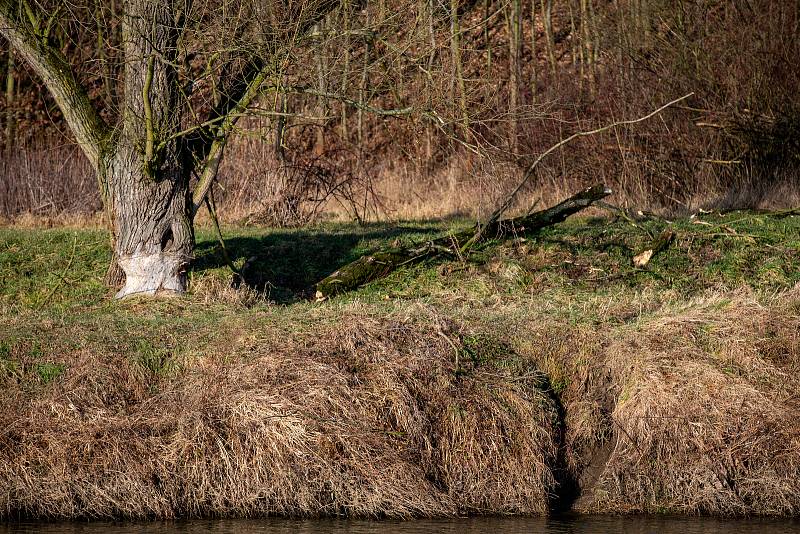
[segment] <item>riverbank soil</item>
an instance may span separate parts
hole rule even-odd
[[[672,222],[674,241],[642,267],[633,266],[633,256],[665,228],[668,222],[578,218],[530,237],[490,243],[469,257],[406,268],[357,291],[321,302],[313,302],[313,283],[367,251],[398,241],[420,241],[467,225],[453,222],[321,226],[299,230],[224,228],[228,255],[245,278],[235,280],[212,231],[201,229],[187,297],[114,301],[102,281],[110,258],[109,240],[102,230],[0,228],[0,518],[160,518],[214,516],[307,516],[410,517],[502,513],[545,514],[553,510],[739,515],[798,515],[800,506],[800,216],[735,211]]]

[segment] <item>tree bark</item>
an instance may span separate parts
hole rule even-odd
[[[344,37],[343,50],[344,57],[343,62],[340,90],[342,95],[348,95],[348,90],[350,70],[351,45],[350,40],[350,9],[349,0],[343,0],[341,5]],[[346,102],[340,102],[340,134],[342,139],[346,144],[349,140],[349,135],[347,122],[348,116]]]
[[[520,92],[520,75],[521,71],[520,64],[522,32],[522,7],[521,0],[512,0],[507,17],[509,33],[509,147],[513,157],[517,158],[518,146],[518,103]]]
[[[461,49],[461,32],[459,12],[459,0],[450,0],[450,38],[452,69],[451,94],[451,102],[456,103],[455,93],[457,87],[458,97],[458,115],[460,119],[463,137],[466,141],[470,141],[470,124],[466,98],[466,88],[463,70],[462,54]]]
[[[317,89],[320,95],[326,94],[328,90],[327,77],[326,52],[325,48],[327,39],[325,35],[326,26],[324,19],[315,26],[314,33],[315,36],[314,61],[317,79]],[[317,99],[315,113],[321,118],[316,126],[316,139],[314,149],[315,155],[322,155],[325,151],[325,134],[327,109],[327,101],[323,96],[318,96]]]
[[[189,211],[188,192],[188,182],[182,169],[178,167],[158,171],[156,180],[144,172],[141,154],[125,144],[119,146],[113,155],[105,164],[103,168],[109,188],[109,200],[113,217],[114,256],[125,275],[124,285],[117,294],[117,299],[136,294],[151,296],[163,292],[184,292],[186,288],[186,269],[192,257],[194,234]]]
[[[530,43],[531,47],[531,76],[530,80],[531,102],[535,105],[538,85],[537,77],[538,65],[538,60],[536,43],[537,37],[536,10],[536,0],[531,0],[530,7],[531,33],[531,39]]]
[[[221,96],[199,126],[183,129],[188,107],[177,70],[182,63],[178,49],[189,0],[123,0],[122,30],[123,82],[120,121],[111,128],[103,121],[61,50],[53,45],[38,20],[45,20],[37,5],[16,0],[0,0],[0,34],[10,41],[17,53],[45,83],[79,144],[97,172],[99,187],[111,228],[114,253],[108,276],[112,284],[121,280],[124,271],[124,284],[117,294],[119,298],[137,294],[149,295],[186,291],[186,268],[191,260],[194,243],[192,220],[214,181],[227,141],[237,120],[259,95],[263,83],[273,72],[274,64],[264,59],[277,51],[269,44],[264,48],[264,56],[242,52],[221,82]],[[335,1],[323,1],[311,12],[297,11],[291,33],[306,33],[337,5]],[[196,168],[200,175],[194,190],[189,190],[190,177]]]
[[[178,31],[175,27],[176,13],[170,2],[158,3],[147,0],[126,0],[123,24],[125,63],[125,83],[122,132],[109,156],[103,159],[99,171],[108,187],[108,201],[113,220],[115,257],[125,274],[125,284],[117,294],[118,298],[136,294],[153,295],[163,291],[182,292],[186,290],[186,268],[191,260],[194,238],[191,220],[192,213],[189,195],[189,170],[193,165],[184,161],[175,135],[181,128],[181,112],[176,71]]]
[[[556,60],[554,50],[555,46],[554,41],[554,37],[552,27],[552,14],[553,0],[540,0],[541,4],[541,9],[545,39],[547,57],[550,65],[552,75],[555,76],[556,72]]]
[[[5,149],[6,157],[10,156],[13,149],[17,120],[15,109],[15,68],[14,53],[13,49],[9,49],[6,69],[5,84],[5,102],[6,106],[5,121]]]

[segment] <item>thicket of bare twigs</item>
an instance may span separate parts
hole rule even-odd
[[[539,170],[527,198],[561,196],[599,178],[636,206],[676,211],[705,207],[768,206],[797,202],[800,143],[800,73],[800,20],[796,3],[635,0],[612,2],[585,0],[409,2],[386,1],[357,4],[344,1],[306,38],[286,48],[300,67],[277,71],[253,119],[242,122],[240,134],[228,149],[215,196],[229,220],[285,225],[302,224],[328,211],[351,218],[438,216],[458,213],[479,214],[504,193],[531,159],[569,134],[618,119],[638,116],[677,96],[693,92],[696,96],[652,121],[579,140],[550,157]],[[91,176],[77,152],[51,143],[59,112],[21,64],[10,65],[6,54],[3,69],[7,83],[2,109],[5,155],[0,167],[0,214],[94,211],[99,205],[90,192]],[[96,27],[63,27],[64,47],[94,89],[93,98],[110,114],[114,114],[113,60],[117,16],[103,3],[96,5]],[[198,58],[186,68],[201,69],[205,58]]]

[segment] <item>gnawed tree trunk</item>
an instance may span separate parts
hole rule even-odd
[[[144,0],[127,0],[124,22],[125,81],[122,133],[112,144],[110,154],[100,160],[98,170],[107,188],[107,201],[113,220],[115,258],[125,274],[125,284],[117,294],[118,298],[136,294],[153,295],[162,291],[182,292],[186,290],[185,270],[190,260],[194,243],[191,216],[188,165],[183,159],[175,136],[182,126],[176,70],[178,32],[175,28],[176,11],[169,2],[161,3]]]
[[[37,3],[20,0],[0,0],[0,34],[10,42],[17,54],[46,84],[77,142],[96,171],[98,184],[112,231],[114,253],[108,279],[115,282],[125,278],[117,297],[186,291],[185,271],[191,258],[194,242],[192,221],[215,180],[226,145],[236,123],[256,100],[266,80],[275,78],[281,44],[293,43],[338,7],[338,0],[322,0],[273,6],[281,12],[277,19],[290,20],[291,24],[272,27],[257,18],[241,17],[242,32],[251,30],[259,48],[191,51],[181,37],[191,16],[191,0],[122,0],[122,92],[119,116],[114,126],[106,123],[95,108],[67,58],[49,37],[53,15],[49,19]],[[198,54],[208,56],[208,72],[218,72],[211,84],[214,97],[200,117],[196,108],[189,114],[189,98],[198,78],[181,79],[177,70]],[[188,185],[196,170],[198,181],[191,192]],[[258,15],[258,6],[252,7],[250,15]],[[226,56],[211,68],[219,54]]]
[[[186,269],[192,257],[194,238],[188,201],[188,181],[181,167],[159,170],[156,180],[143,171],[141,154],[125,146],[119,146],[104,169],[108,186],[109,202],[113,216],[114,257],[125,276],[124,285],[116,295],[120,298],[136,294],[153,295],[163,291],[182,292],[186,290]]]
[[[176,3],[147,0],[126,0],[123,24],[125,66],[121,124],[113,132],[100,117],[61,51],[52,45],[34,16],[22,17],[17,0],[0,0],[0,30],[45,83],[59,106],[77,141],[96,170],[101,193],[112,223],[114,259],[125,273],[125,283],[117,297],[138,294],[152,295],[162,291],[182,291],[186,289],[185,268],[191,256],[193,241],[191,218],[193,207],[188,195],[188,179],[191,166],[184,161],[177,134],[181,125],[181,106],[179,102],[176,64],[178,35]]]

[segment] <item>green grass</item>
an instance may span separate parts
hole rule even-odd
[[[190,273],[192,292],[183,298],[115,302],[102,280],[111,254],[104,231],[65,229],[40,230],[0,228],[0,373],[47,385],[64,373],[61,355],[83,350],[126,355],[154,381],[170,378],[211,346],[250,342],[269,331],[302,338],[315,323],[336,322],[342,310],[361,306],[367,314],[393,314],[413,306],[434,309],[455,320],[485,325],[484,331],[498,333],[533,308],[578,325],[623,324],[641,316],[654,303],[685,300],[709,290],[733,290],[744,286],[765,294],[787,289],[800,281],[800,218],[740,212],[674,222],[675,242],[643,269],[632,267],[632,254],[664,228],[664,222],[650,221],[638,225],[598,218],[576,218],[527,238],[487,244],[463,261],[454,260],[407,267],[359,290],[319,304],[312,301],[314,283],[337,268],[374,249],[400,241],[419,241],[464,227],[469,223],[416,222],[397,224],[335,224],[295,230],[227,227],[224,231],[228,250],[237,268],[246,265],[247,283],[265,297],[246,301],[235,298],[241,291],[230,289],[232,276],[212,231],[199,229],[195,263]],[[465,338],[463,360],[475,363],[505,352],[495,341],[480,343]]]

